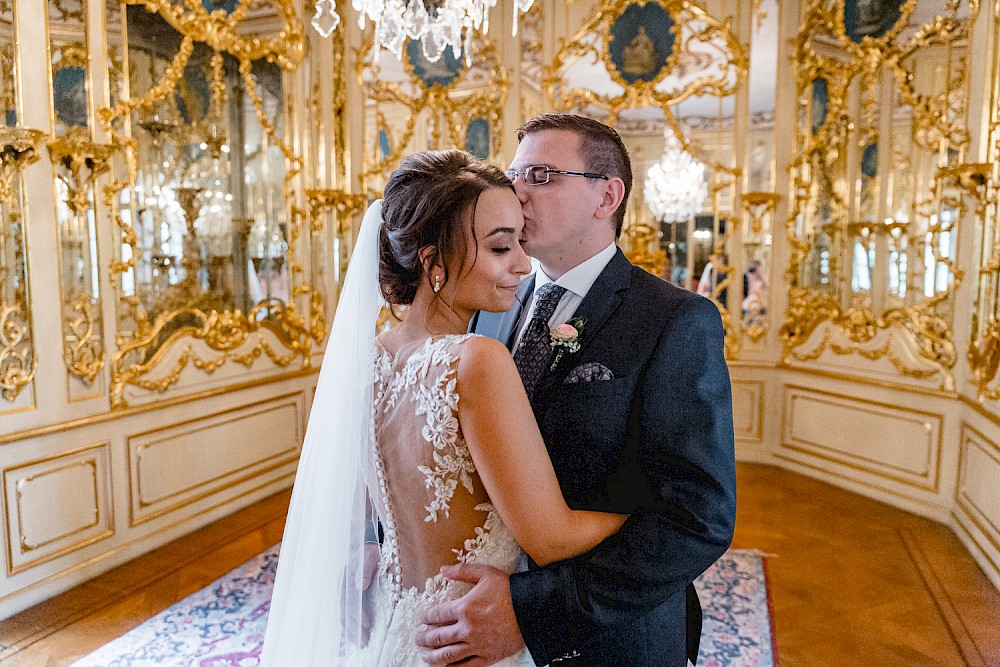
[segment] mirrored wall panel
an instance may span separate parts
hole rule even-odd
[[[98,254],[96,219],[96,178],[107,170],[110,147],[94,143],[94,128],[91,101],[93,88],[88,70],[86,0],[48,0],[49,52],[52,98],[52,135],[48,147],[55,171],[56,219],[58,228],[63,330],[63,357],[70,375],[69,396],[72,400],[94,395],[94,385],[106,362],[103,338],[103,324],[100,309],[100,260]]]
[[[798,107],[795,160],[792,169],[795,193],[793,216],[789,223],[793,250],[789,309],[781,332],[787,359],[810,360],[827,353],[858,356],[880,364],[885,370],[914,378],[932,378],[948,389],[956,356],[952,334],[954,291],[959,273],[956,268],[957,222],[964,211],[961,195],[946,174],[962,161],[970,138],[965,128],[970,10],[969,2],[930,0],[915,2],[842,2],[810,4],[795,50]]]
[[[124,342],[112,360],[112,404],[124,405],[124,386],[165,392],[189,365],[209,373],[231,361],[249,367],[263,354],[282,367],[309,356],[312,344],[324,338],[323,298],[309,283],[308,262],[298,261],[295,249],[305,214],[291,205],[291,182],[302,168],[287,139],[290,73],[302,57],[303,37],[289,0],[194,4],[163,1],[108,6],[109,38],[110,107],[100,114],[116,145],[115,179],[106,196],[122,238],[112,268],[118,291],[118,332]],[[211,355],[183,345],[188,338],[203,341]]]
[[[38,365],[32,337],[26,226],[22,176],[25,169],[38,159],[43,132],[19,127],[18,75],[13,2],[0,3],[0,105],[4,120],[0,128],[0,393],[4,400],[0,402],[0,412],[30,406],[33,398],[26,389],[31,386]]]
[[[501,114],[508,88],[506,69],[501,65],[497,49],[487,37],[477,33],[458,55],[447,47],[439,57],[428,58],[425,46],[420,40],[406,40],[401,59],[374,44],[374,34],[370,29],[358,54],[356,75],[365,95],[365,172],[360,176],[364,186],[370,193],[380,193],[389,175],[407,155],[424,150],[459,147],[483,159],[498,161],[502,131]]]

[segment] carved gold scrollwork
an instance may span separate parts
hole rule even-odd
[[[86,129],[81,127],[72,127],[63,135],[49,140],[48,146],[53,163],[61,166],[67,171],[69,176],[66,180],[69,195],[66,203],[75,214],[84,215],[90,210],[89,193],[91,179],[106,172],[110,167],[110,159],[115,150],[115,146],[96,144],[90,140],[90,136]]]
[[[231,361],[250,368],[262,355],[284,368],[299,358],[303,367],[311,365],[312,345],[325,337],[322,291],[307,280],[295,246],[308,213],[293,204],[288,204],[289,222],[273,240],[287,242],[287,251],[275,260],[268,253],[269,270],[276,274],[281,263],[288,299],[267,296],[244,310],[233,306],[232,288],[224,280],[248,264],[247,242],[257,219],[234,215],[222,239],[234,239],[232,254],[202,258],[198,220],[208,194],[182,180],[172,184],[186,225],[181,258],[155,255],[150,262],[159,271],[183,270],[184,279],[165,286],[152,307],[136,294],[123,293],[123,275],[137,270],[136,258],[144,256],[133,214],[122,215],[122,191],[135,185],[140,144],[118,120],[138,114],[138,126],[152,138],[154,152],[170,141],[177,146],[189,144],[191,133],[197,133],[207,155],[218,161],[228,149],[243,150],[242,142],[226,136],[223,104],[234,72],[225,59],[236,58],[239,83],[263,134],[257,154],[243,158],[267,161],[267,146],[277,147],[285,161],[283,193],[285,203],[294,201],[292,182],[301,173],[302,162],[266,109],[256,64],[266,60],[288,73],[296,68],[306,52],[302,23],[291,0],[234,3],[234,9],[209,11],[201,2],[176,3],[170,0],[126,0],[126,4],[143,6],[179,33],[178,50],[162,72],[157,72],[143,95],[119,100],[111,107],[97,112],[106,131],[113,137],[130,177],[117,179],[104,189],[104,199],[121,234],[121,243],[129,250],[110,264],[112,279],[132,331],[118,331],[117,350],[110,361],[112,408],[126,407],[126,386],[163,393],[176,383],[189,365],[209,374]],[[212,52],[205,66],[210,106],[204,119],[158,118],[161,109],[178,118],[176,96],[197,48]],[[246,28],[264,13],[264,4],[281,27],[263,37]],[[219,356],[203,359],[189,340],[198,340]],[[205,276],[221,276],[208,291],[203,288]],[[308,299],[308,315],[303,318],[296,301]],[[155,378],[161,366],[169,358],[171,366]],[[171,350],[182,345],[178,355],[169,356]],[[287,349],[275,349],[274,338]]]
[[[7,303],[4,297],[4,291],[0,291],[0,390],[6,400],[14,401],[23,387],[32,382],[37,368],[37,364],[30,335],[27,308],[27,299],[22,285],[14,293],[14,303]],[[10,211],[9,207],[16,197],[15,182],[29,165],[37,161],[39,157],[38,149],[45,135],[42,131],[13,127],[0,127],[0,203],[5,213],[4,226],[22,222],[20,215]],[[2,257],[0,261],[0,283],[5,278],[8,270]],[[0,230],[0,249],[7,241],[7,229]]]
[[[628,255],[629,260],[654,275],[660,276],[664,274],[667,261],[666,253],[660,246],[660,231],[644,223],[638,223],[626,227],[623,231],[623,235],[628,241],[631,249]]]
[[[417,123],[425,111],[430,112],[427,148],[466,147],[466,133],[473,120],[485,119],[489,126],[489,152],[492,157],[499,152],[499,140],[502,135],[501,113],[509,87],[506,68],[502,66],[496,47],[485,35],[477,34],[470,44],[472,66],[456,62],[452,71],[431,74],[426,69],[427,63],[421,61],[419,69],[410,60],[408,49],[404,48],[403,65],[408,81],[386,81],[379,65],[371,61],[374,44],[374,32],[369,31],[355,57],[357,81],[378,113],[379,105],[400,105],[406,109],[406,124],[398,133],[380,118],[376,131],[384,129],[391,143],[389,154],[373,159],[366,155],[366,169],[359,177],[364,189],[374,192],[378,190],[377,179],[386,177],[398,165],[417,134]],[[393,57],[384,51],[380,57]],[[446,56],[437,65],[445,65]]]
[[[94,179],[109,170],[111,158],[116,150],[114,146],[98,144],[91,141],[89,132],[83,127],[73,126],[64,134],[49,140],[47,145],[53,162],[60,168],[60,177],[66,186],[66,204],[77,221],[84,221],[91,212],[90,194]],[[63,322],[66,329],[63,357],[68,370],[87,384],[93,383],[107,360],[99,325],[100,319],[99,306],[88,293],[73,293],[66,296],[67,312]]]
[[[793,56],[799,105],[795,153],[790,169],[793,193],[786,228],[792,252],[788,270],[789,304],[780,332],[785,360],[813,361],[826,351],[874,360],[888,359],[899,373],[916,378],[937,377],[944,389],[953,389],[951,370],[956,361],[951,322],[955,291],[963,276],[954,263],[954,239],[964,208],[949,172],[969,143],[964,110],[968,71],[968,38],[976,7],[963,15],[960,0],[944,2],[943,15],[913,25],[917,0],[881,4],[869,14],[845,15],[845,3],[812,0],[806,5]]]
[[[9,202],[13,196],[13,183],[15,178],[39,158],[38,149],[45,134],[39,130],[11,127],[0,127],[0,184],[0,202]]]
[[[310,230],[314,233],[320,233],[323,228],[323,216],[330,211],[335,212],[338,225],[336,234],[341,235],[349,231],[353,217],[362,211],[368,200],[367,194],[351,194],[340,190],[328,189],[306,189],[306,195],[309,206],[309,214]]]
[[[747,192],[742,195],[742,204],[747,213],[750,218],[751,225],[751,229],[754,234],[760,234],[762,230],[762,222],[765,216],[773,215],[776,205],[780,200],[780,196],[775,193],[767,192]]]
[[[606,124],[614,125],[619,114],[626,109],[657,107],[663,110],[667,121],[681,142],[683,149],[696,155],[714,168],[732,171],[727,165],[714,164],[689,144],[671,111],[671,107],[692,96],[707,95],[725,97],[734,93],[745,79],[749,66],[749,57],[732,29],[730,20],[720,22],[692,3],[682,0],[651,0],[662,7],[673,22],[674,43],[665,63],[652,78],[640,78],[631,82],[625,79],[611,56],[612,28],[625,9],[634,4],[605,0],[574,37],[561,48],[545,76],[546,88],[553,105],[560,110],[580,110],[592,106],[607,111]],[[563,73],[570,64],[588,58],[603,62],[614,82],[624,90],[619,94],[600,94],[587,88],[570,88],[563,78]],[[710,74],[687,80],[682,79],[672,87],[663,87],[667,76],[677,71],[684,58],[693,56],[697,50],[710,52],[712,61],[719,61]],[[598,35],[599,41],[592,39],[587,35]]]
[[[341,239],[350,233],[352,221],[364,208],[368,200],[366,194],[352,194],[332,189],[307,189],[305,193],[308,201],[309,229],[313,245],[323,243],[321,234],[324,228],[324,219],[327,213],[333,212],[337,221],[336,236]],[[312,314],[311,325],[314,339],[318,342],[324,339],[326,331],[326,322],[323,312],[323,303],[318,292],[314,292],[310,301]]]
[[[0,389],[7,400],[12,401],[16,398],[22,388],[33,380],[37,367],[30,340],[26,340],[29,329],[22,310],[19,306],[4,306],[0,310]]]
[[[67,307],[77,315],[67,322],[69,333],[64,350],[64,360],[68,369],[89,384],[92,383],[104,366],[105,354],[101,340],[95,333],[95,323],[98,319],[97,306],[88,294],[78,294],[71,297]]]

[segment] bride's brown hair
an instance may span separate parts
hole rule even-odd
[[[439,262],[444,268],[444,283],[448,282],[448,266],[445,260],[464,256],[467,249],[463,224],[466,215],[471,211],[473,216],[480,194],[489,188],[513,188],[512,184],[500,169],[459,150],[451,149],[442,151],[428,151],[409,156],[391,175],[384,191],[380,237],[380,256],[379,279],[381,291],[387,302],[394,305],[408,305],[413,301],[419,282],[425,274],[420,255],[422,249],[430,247],[429,266]]]

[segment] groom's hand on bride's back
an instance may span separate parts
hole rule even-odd
[[[473,584],[472,590],[461,598],[438,605],[422,612],[421,619],[429,628],[417,634],[416,641],[422,660],[432,665],[450,665],[459,664],[463,667],[487,667],[521,650],[525,645],[518,626],[511,600],[508,575],[494,567],[472,564],[461,564],[442,568],[442,574],[448,579]]]

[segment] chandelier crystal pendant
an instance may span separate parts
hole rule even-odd
[[[438,62],[447,47],[451,49],[457,60],[464,50],[467,64],[471,64],[471,39],[474,31],[489,32],[489,12],[496,4],[498,0],[352,0],[352,5],[359,15],[359,25],[363,30],[368,19],[374,23],[376,44],[401,59],[405,39],[420,40],[424,56],[431,62]],[[341,22],[333,0],[316,0],[313,27],[325,38],[329,37]],[[535,0],[514,0],[514,24],[513,31],[516,36],[518,13],[528,11]]]
[[[682,149],[680,142],[673,131],[668,125],[664,132],[665,144],[665,151],[660,161],[652,166],[648,171],[644,189],[644,197],[654,216],[659,222],[677,222],[691,219],[700,211],[708,193],[704,164]]]

